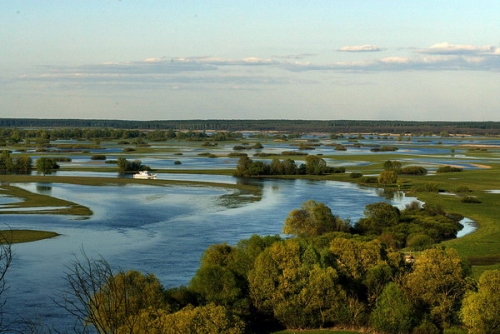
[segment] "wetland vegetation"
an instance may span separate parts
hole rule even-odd
[[[212,129],[160,130],[92,128],[36,129],[3,127],[3,162],[12,157],[24,162],[44,158],[57,158],[59,168],[51,175],[36,175],[36,161],[32,172],[0,174],[0,213],[8,215],[66,215],[84,218],[93,215],[92,208],[38,191],[28,191],[15,185],[32,182],[41,187],[58,183],[97,187],[134,184],[154,187],[179,186],[223,188],[254,201],[264,201],[260,188],[244,182],[229,183],[205,180],[169,180],[169,173],[193,175],[217,175],[306,180],[310,182],[339,181],[380,188],[387,194],[402,191],[415,197],[425,203],[424,209],[415,206],[399,211],[380,204],[366,207],[366,217],[351,223],[351,229],[322,205],[299,208],[291,212],[283,229],[293,237],[253,236],[234,245],[215,244],[205,251],[198,271],[186,287],[159,289],[164,298],[155,306],[156,318],[147,310],[139,308],[128,316],[143,320],[155,318],[157,323],[141,323],[154,329],[162,321],[189,322],[212,315],[219,319],[227,332],[273,330],[281,326],[292,329],[326,327],[373,328],[385,333],[422,333],[431,331],[457,333],[485,329],[479,325],[477,304],[489,287],[486,283],[479,284],[479,277],[500,271],[500,208],[498,204],[500,185],[500,139],[495,136],[477,136],[448,132],[452,128],[421,124],[421,129],[433,129],[434,133],[384,133],[373,131],[355,133],[221,132],[221,125]],[[77,269],[96,268],[108,275],[89,299],[104,299],[101,292],[109,289],[110,280],[132,277],[146,285],[157,284],[154,277],[144,278],[139,272],[109,271],[104,263],[89,258],[89,262],[75,263]],[[163,176],[156,180],[133,180],[127,172],[141,168],[122,168],[127,158]],[[95,326],[105,333],[128,328],[124,319],[101,319],[104,314],[95,314]],[[22,239],[27,232],[10,227],[11,242],[20,242],[57,236],[57,231],[47,234],[35,230],[27,239]],[[472,233],[456,239],[457,217],[471,218],[479,227]],[[311,226],[319,222],[331,222],[334,230],[321,228],[305,234],[301,226]],[[442,281],[449,280],[446,290],[425,277],[431,270]],[[439,258],[438,266],[449,265],[449,277],[430,263]],[[394,319],[390,319],[390,309],[403,309]],[[418,286],[433,292],[435,299],[418,290]],[[411,251],[413,265],[406,261]],[[475,134],[479,127],[470,127],[470,132]],[[471,307],[464,311],[462,302]]]

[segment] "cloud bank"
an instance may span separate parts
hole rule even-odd
[[[427,48],[416,48],[409,50],[408,55],[390,55],[386,57],[374,58],[358,61],[336,61],[320,63],[302,60],[316,55],[307,53],[295,55],[275,56],[270,58],[248,57],[236,59],[206,56],[147,58],[141,61],[95,64],[69,67],[59,66],[48,66],[32,73],[21,76],[18,80],[73,83],[82,84],[135,85],[175,85],[176,89],[183,85],[204,84],[212,84],[223,85],[227,88],[234,87],[253,89],[258,85],[287,84],[304,80],[304,78],[294,77],[292,73],[319,71],[328,72],[353,73],[395,71],[499,71],[500,67],[500,48],[492,46],[461,45],[444,42],[435,44]],[[338,50],[344,52],[379,52],[383,48],[372,45],[363,45],[361,46],[346,46]]]

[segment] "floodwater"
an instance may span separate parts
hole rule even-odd
[[[280,234],[283,221],[290,211],[299,207],[304,202],[311,199],[325,203],[337,216],[355,221],[362,217],[364,208],[367,204],[385,201],[401,207],[413,200],[398,192],[393,199],[388,199],[380,190],[360,187],[347,183],[328,181],[284,180],[243,180],[234,178],[220,177],[233,182],[249,182],[261,188],[261,200],[228,189],[204,187],[128,185],[124,186],[87,186],[53,183],[16,185],[28,190],[66,199],[90,207],[94,213],[89,219],[49,215],[0,215],[1,222],[15,229],[37,229],[54,231],[62,235],[55,238],[29,243],[14,245],[14,262],[7,275],[7,282],[10,288],[6,293],[5,317],[8,321],[19,319],[20,314],[30,318],[38,315],[44,323],[59,329],[70,328],[74,320],[52,301],[57,299],[64,284],[64,275],[66,268],[76,257],[81,258],[82,249],[90,257],[96,258],[102,256],[114,267],[126,270],[133,269],[155,274],[166,287],[173,287],[187,284],[197,269],[201,255],[208,245],[225,242],[232,244],[253,234],[268,235]],[[193,175],[193,180],[206,177]]]

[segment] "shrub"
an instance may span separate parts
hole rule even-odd
[[[350,178],[360,178],[364,175],[361,173],[357,172],[353,172],[351,173],[350,174]]]
[[[419,185],[412,188],[413,191],[416,192],[437,192],[439,191],[439,187],[437,184],[431,183],[426,183],[428,184]]]
[[[359,178],[359,182],[362,183],[369,184],[373,184],[378,183],[378,181],[377,177],[367,176],[363,176]]]
[[[464,196],[463,198],[462,196],[461,202],[466,203],[481,203],[481,202],[477,197],[473,196]]]
[[[128,147],[123,149],[124,152],[128,152],[135,151],[135,148],[132,148]]]
[[[425,234],[415,234],[414,235],[410,235],[407,239],[406,246],[414,250],[424,250],[430,247],[434,244],[434,240],[429,236]]]
[[[390,170],[386,171],[382,171],[379,175],[377,179],[379,184],[393,184],[397,182],[398,176],[397,172]]]
[[[71,162],[72,160],[71,158],[67,157],[53,157],[51,158],[53,161],[60,162]]]
[[[410,175],[426,175],[427,173],[427,169],[423,167],[419,166],[408,166],[401,168],[400,172],[401,174]]]
[[[457,193],[464,193],[471,192],[471,189],[469,187],[465,186],[462,185],[462,186],[457,187],[456,192]]]
[[[248,156],[247,153],[239,152],[232,152],[228,154],[228,157],[237,157]]]
[[[92,160],[106,160],[106,156],[104,155],[93,155],[89,158]]]
[[[174,161],[175,166],[176,165],[178,165],[182,164],[182,162],[178,160]]]
[[[440,166],[436,171],[437,173],[454,172],[460,172],[464,169],[461,168],[447,165],[448,166]]]

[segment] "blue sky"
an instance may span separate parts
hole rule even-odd
[[[142,120],[165,119],[341,119],[471,121],[500,121],[500,0],[467,1],[460,0],[420,1],[400,0],[222,1],[74,0],[14,1],[0,0],[0,117],[134,119]]]

